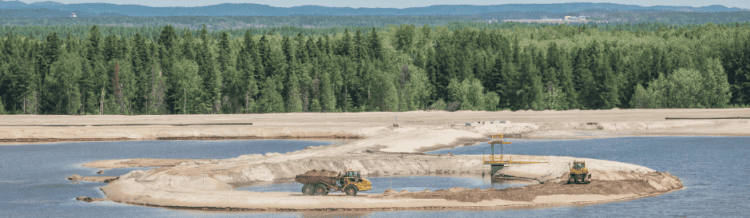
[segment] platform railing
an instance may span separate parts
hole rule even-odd
[[[541,163],[549,163],[550,161],[549,157],[531,156],[524,156],[504,155],[483,155],[483,161],[485,164],[494,163],[520,164]]]

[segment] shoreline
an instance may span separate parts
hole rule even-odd
[[[97,116],[33,115],[6,115],[0,122],[0,145],[12,145],[42,143],[112,141],[183,140],[252,140],[275,139],[335,139],[360,140],[389,131],[396,131],[407,128],[442,129],[462,130],[487,135],[502,133],[509,138],[536,139],[576,139],[645,136],[750,136],[750,121],[741,119],[701,120],[664,120],[670,116],[685,116],[737,117],[743,114],[750,114],[750,109],[631,109],[623,110],[608,110],[535,111],[499,112],[467,111],[452,112],[434,111],[339,113],[246,114],[212,115],[162,115],[140,116],[107,115]],[[478,124],[478,122],[503,120],[509,123],[491,124]],[[253,125],[198,125],[202,123],[211,124],[253,123]],[[148,126],[136,126],[140,123],[154,123]],[[196,125],[177,125],[188,121]],[[124,126],[110,126],[109,123],[117,123]],[[62,128],[54,125],[69,125]]]
[[[501,133],[518,139],[570,139],[673,135],[688,136],[750,136],[750,124],[744,120],[663,120],[668,116],[692,116],[732,117],[750,113],[750,109],[696,109],[560,111],[476,112],[471,111],[441,112],[321,113],[226,115],[146,116],[12,116],[0,121],[0,125],[8,123],[26,124],[49,123],[79,124],[88,126],[56,128],[46,127],[0,128],[0,139],[27,138],[134,138],[142,140],[169,139],[226,139],[230,137],[283,138],[313,138],[348,139],[347,143],[312,147],[285,153],[249,154],[227,159],[209,160],[181,160],[147,170],[134,170],[101,188],[107,198],[115,202],[170,208],[214,208],[218,211],[333,211],[379,210],[478,209],[572,205],[582,202],[606,202],[658,195],[684,188],[678,177],[646,167],[612,161],[570,157],[543,156],[551,161],[546,164],[515,165],[501,169],[498,173],[509,176],[531,178],[544,183],[529,186],[521,193],[518,189],[454,191],[426,193],[415,192],[396,197],[375,198],[377,194],[352,197],[290,195],[286,193],[265,193],[234,190],[232,185],[288,179],[312,169],[324,169],[334,171],[356,170],[367,176],[411,176],[477,174],[489,171],[489,165],[483,165],[481,155],[424,154],[423,152],[488,141],[488,136]],[[585,160],[592,174],[592,181],[599,181],[596,186],[567,186],[562,184],[572,160]],[[117,127],[107,126],[87,127],[94,124],[121,123],[185,123],[185,119],[195,123],[253,123],[252,126],[131,126]],[[504,120],[509,122],[491,124],[482,122]],[[123,160],[108,160],[120,165]],[[399,121],[396,128],[395,116]]]
[[[657,196],[685,189],[685,187],[664,192],[638,196],[632,196],[623,198],[576,202],[568,203],[545,203],[523,204],[513,204],[494,206],[458,206],[454,207],[448,206],[403,207],[369,208],[338,208],[334,207],[324,208],[302,209],[298,208],[237,208],[227,207],[223,208],[215,207],[193,207],[171,206],[165,206],[124,202],[116,202],[131,205],[189,211],[216,212],[234,212],[238,213],[257,212],[364,212],[387,211],[453,211],[457,210],[476,211],[516,209],[532,209],[551,208],[563,206],[585,206],[609,203],[617,202],[621,202]],[[108,199],[102,199],[102,201],[112,201]]]

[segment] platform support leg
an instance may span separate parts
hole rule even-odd
[[[492,163],[491,168],[490,176],[494,176],[497,171],[502,169],[504,166],[504,164],[493,164]]]

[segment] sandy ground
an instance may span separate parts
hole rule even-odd
[[[655,135],[713,135],[746,136],[750,135],[750,125],[747,120],[665,120],[665,117],[729,117],[746,116],[750,113],[750,109],[615,109],[609,110],[531,111],[474,112],[470,111],[451,112],[439,111],[389,112],[367,113],[306,113],[284,114],[216,115],[91,116],[5,115],[0,120],[0,144],[16,144],[32,142],[131,140],[186,139],[206,139],[236,138],[240,139],[267,138],[357,138],[374,136],[388,130],[396,123],[401,127],[437,127],[461,129],[480,134],[497,133],[523,133],[523,137],[532,138],[588,138],[622,136]],[[252,123],[252,125],[212,126],[193,125],[189,126],[172,126],[172,124],[189,124],[209,123]],[[497,120],[512,121],[508,124],[465,126],[466,122],[493,121]],[[102,124],[164,124],[147,126],[91,126]],[[84,126],[54,127],[23,126],[25,125],[60,124]]]
[[[455,112],[429,111],[394,113],[309,113],[287,114],[139,116],[4,116],[0,121],[0,142],[6,144],[59,141],[115,140],[225,139],[282,138],[357,139],[345,144],[311,147],[296,152],[246,155],[224,160],[155,160],[151,159],[105,160],[87,166],[102,168],[132,166],[163,166],[146,171],[132,171],[102,188],[108,199],[116,202],[152,206],[216,210],[287,211],[372,210],[499,208],[607,202],[657,195],[681,189],[682,185],[677,177],[645,167],[618,162],[570,157],[534,157],[550,160],[547,164],[515,165],[504,168],[497,174],[534,179],[543,183],[518,190],[458,190],[427,193],[401,193],[395,194],[367,193],[354,197],[340,195],[324,196],[303,196],[299,193],[265,193],[234,191],[237,185],[288,179],[312,169],[323,169],[336,171],[357,170],[368,176],[421,176],[435,174],[480,174],[489,170],[478,155],[427,155],[420,152],[434,149],[486,142],[487,135],[502,133],[508,136],[539,139],[588,138],[630,136],[684,135],[750,136],[750,124],[745,120],[665,120],[664,117],[735,117],[750,114],[750,109],[699,109],[621,110],[615,109],[586,111]],[[575,159],[586,160],[594,181],[587,185],[566,185],[564,181],[570,162]],[[176,124],[222,123],[254,123],[246,126],[172,126]],[[63,124],[84,126],[60,127],[7,126],[9,125]],[[99,124],[163,124],[147,126],[90,126]],[[488,124],[481,121],[510,121]],[[525,158],[518,154],[513,158]]]

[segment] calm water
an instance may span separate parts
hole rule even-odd
[[[613,214],[630,217],[750,217],[750,176],[748,172],[750,168],[750,137],[633,137],[629,138],[570,140],[520,140],[508,139],[514,143],[505,147],[505,152],[515,154],[570,156],[611,160],[640,165],[660,171],[666,171],[680,178],[687,189],[659,196],[629,201],[579,207],[560,207],[524,210],[466,211],[419,211],[324,213],[226,213],[172,210],[167,209],[132,206],[108,202],[87,203],[74,200],[76,196],[104,197],[99,189],[104,183],[83,182],[77,186],[64,179],[71,174],[94,175],[97,170],[80,167],[80,164],[95,160],[127,158],[227,158],[248,154],[275,152],[283,153],[314,145],[328,144],[333,142],[268,140],[262,141],[156,141],[140,142],[68,143],[41,145],[0,146],[0,217],[72,217],[89,216],[136,217],[321,217],[471,217],[479,216],[492,217],[504,216],[525,217],[601,217]],[[469,188],[493,186],[480,178],[436,177],[377,177],[372,179],[376,187],[367,193],[377,193],[389,187],[418,191],[428,188],[432,190],[460,185]],[[298,191],[302,187],[289,182],[256,185],[240,188],[244,190],[263,191]],[[476,154],[489,153],[490,149],[487,144],[435,151],[431,153]],[[106,175],[121,175],[133,169],[107,171]]]
[[[8,146],[0,146],[0,217],[78,217],[99,216],[122,217],[183,217],[187,212],[155,208],[140,207],[108,202],[89,203],[76,201],[74,197],[83,196],[103,198],[103,193],[98,189],[106,183],[82,182],[75,184],[65,178],[73,174],[85,176],[95,175],[98,169],[84,168],[79,165],[92,161],[106,159],[151,158],[197,159],[218,159],[231,158],[246,154],[264,154],[270,152],[284,153],[303,149],[308,146],[325,145],[335,143],[330,141],[266,140],[255,140],[253,141],[143,141],[66,143]],[[110,169],[102,175],[111,176],[122,175],[132,170],[147,168]]]

